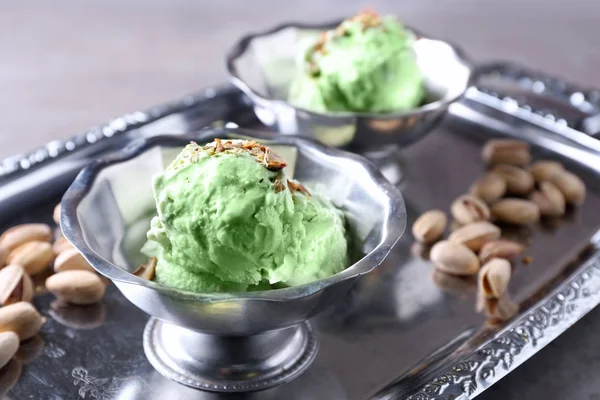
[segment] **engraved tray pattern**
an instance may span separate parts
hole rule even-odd
[[[443,400],[467,398],[473,398],[514,369],[558,336],[565,330],[600,303],[600,253],[596,253],[594,257],[581,267],[582,271],[574,275],[537,306],[514,321],[490,342],[457,363],[427,384],[418,392],[408,398],[408,400]]]

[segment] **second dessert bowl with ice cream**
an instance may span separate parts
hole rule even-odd
[[[406,218],[402,196],[368,161],[358,156],[322,146],[298,137],[266,137],[254,132],[225,129],[183,137],[165,136],[143,140],[84,169],[63,198],[61,224],[64,234],[99,272],[111,279],[127,299],[152,316],[144,333],[144,349],[152,365],[165,376],[189,386],[216,391],[246,391],[266,388],[292,379],[310,365],[319,347],[311,327],[306,321],[343,296],[359,277],[369,272],[381,263],[404,230]],[[157,269],[151,280],[133,274],[141,263]],[[157,263],[146,263],[148,256]]]
[[[336,147],[349,147],[355,150],[373,150],[392,145],[403,146],[418,140],[430,131],[444,116],[450,104],[459,99],[477,78],[477,72],[472,63],[460,49],[447,42],[423,36],[404,26],[395,17],[379,15],[371,11],[364,11],[348,19],[327,24],[287,23],[263,32],[247,35],[234,44],[227,56],[226,64],[232,83],[248,95],[261,122],[282,134],[310,136],[328,145]]]

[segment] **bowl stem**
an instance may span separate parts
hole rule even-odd
[[[239,392],[260,390],[275,386],[291,380],[305,370],[315,358],[318,348],[316,338],[311,327],[307,322],[284,329],[248,336],[223,336],[201,333],[151,318],[146,326],[144,334],[144,350],[150,362],[163,376],[188,386],[210,391],[225,392]]]

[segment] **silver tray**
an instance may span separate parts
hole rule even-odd
[[[600,251],[597,246],[600,224],[600,157],[592,134],[600,96],[597,91],[584,91],[514,66],[498,63],[489,76],[503,77],[501,84],[490,82],[494,89],[470,89],[465,99],[451,107],[451,114],[429,137],[400,152],[383,153],[373,159],[390,178],[397,180],[405,196],[410,224],[422,211],[435,207],[447,209],[452,200],[463,192],[484,168],[479,155],[481,143],[491,136],[506,135],[520,137],[533,143],[535,156],[560,160],[586,180],[590,194],[582,207],[554,225],[535,227],[529,254],[535,259],[531,266],[518,266],[510,286],[511,295],[520,303],[522,312],[508,324],[491,327],[475,312],[473,287],[467,286],[454,293],[436,285],[432,279],[432,265],[411,254],[412,236],[407,233],[382,266],[359,282],[347,297],[312,322],[322,346],[316,360],[306,373],[290,383],[265,391],[233,396],[198,391],[169,381],[153,370],[143,354],[141,336],[148,317],[121,296],[111,284],[102,303],[89,307],[60,307],[49,294],[39,294],[33,302],[48,319],[40,335],[22,345],[23,364],[14,361],[0,372],[0,387],[10,399],[208,399],[231,398],[268,399],[442,399],[473,398],[537,352],[600,302]],[[215,88],[148,111],[129,114],[67,140],[54,142],[31,153],[5,160],[0,171],[0,212],[3,228],[26,221],[50,221],[51,210],[76,172],[91,159],[124,146],[132,138],[157,134],[190,132],[208,126],[237,125],[250,128],[260,128],[244,95],[231,88]],[[535,97],[528,94],[530,87],[537,90]]]

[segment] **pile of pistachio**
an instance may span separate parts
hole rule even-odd
[[[16,354],[21,342],[35,336],[46,320],[31,303],[34,293],[41,292],[45,289],[55,295],[59,301],[77,306],[93,304],[101,300],[105,292],[105,283],[77,250],[59,233],[54,241],[52,226],[40,223],[29,223],[15,226],[4,232],[0,238],[0,368],[6,365]],[[34,287],[34,280],[51,272],[40,287]],[[60,206],[56,206],[54,214],[55,223],[59,223]]]
[[[522,243],[502,238],[502,230],[495,223],[517,226],[524,226],[537,223],[542,217],[554,218],[564,216],[567,206],[577,207],[583,203],[586,195],[586,186],[580,178],[567,170],[558,161],[542,160],[533,163],[528,144],[519,140],[505,139],[496,139],[487,141],[482,151],[482,157],[490,168],[485,175],[472,184],[468,193],[457,198],[449,209],[454,220],[452,231],[446,240],[442,240],[448,224],[447,214],[440,210],[431,210],[421,215],[412,226],[413,237],[425,246],[432,246],[429,250],[429,257],[438,271],[453,276],[464,277],[477,276],[477,311],[485,313],[488,318],[501,321],[511,319],[518,312],[518,305],[511,301],[507,290],[513,269],[511,265],[526,249]],[[523,262],[532,262],[528,256]]]

